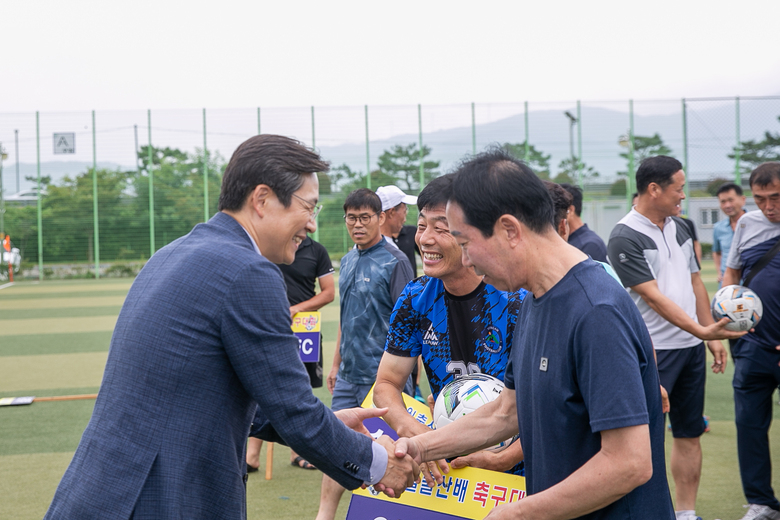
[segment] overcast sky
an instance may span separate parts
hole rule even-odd
[[[638,99],[780,94],[780,57],[777,27],[780,11],[779,0],[743,0],[737,3],[704,1],[586,2],[404,1],[171,1],[167,0],[119,2],[73,0],[39,1],[4,0],[0,5],[0,112],[89,109],[191,108],[429,104],[489,102]]]

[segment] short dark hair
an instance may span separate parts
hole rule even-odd
[[[574,205],[575,213],[577,216],[581,216],[582,209],[583,195],[583,190],[577,186],[572,185],[568,183],[561,183],[560,186],[566,190],[572,197],[572,201],[571,205]]]
[[[422,211],[426,209],[434,209],[440,207],[445,206],[451,194],[454,177],[454,174],[445,174],[430,181],[420,193],[417,200],[418,211]]]
[[[371,209],[375,213],[380,213],[382,210],[382,205],[381,200],[375,192],[367,188],[359,188],[350,193],[345,200],[343,207],[345,213],[350,209],[360,209],[366,207]]]
[[[671,184],[673,175],[682,169],[682,164],[678,160],[668,156],[658,155],[660,156],[648,157],[642,161],[636,173],[636,186],[639,194],[644,194],[650,183],[655,183],[664,189]]]
[[[554,216],[553,225],[557,228],[557,227],[561,220],[566,218],[569,208],[572,204],[572,195],[564,188],[559,184],[546,180],[542,181],[551,197],[554,208]]]
[[[487,150],[462,162],[455,170],[450,200],[458,204],[463,211],[467,223],[479,229],[484,237],[492,237],[495,224],[502,215],[508,214],[513,216],[535,233],[545,233],[552,225],[554,214],[552,200],[544,185],[529,167],[501,147],[493,146]]]
[[[774,161],[772,162],[767,162],[760,164],[757,168],[753,170],[750,176],[749,181],[751,189],[754,185],[760,187],[764,187],[772,184],[775,180],[780,181],[780,162]]]
[[[743,196],[743,191],[742,187],[735,183],[731,182],[725,182],[718,188],[716,192],[716,196],[718,196],[722,193],[728,192],[732,190],[739,196]]]
[[[317,153],[307,148],[300,142],[283,136],[266,134],[252,137],[243,142],[234,152],[224,172],[219,200],[218,210],[236,211],[241,209],[250,193],[260,184],[268,185],[284,206],[288,207],[291,202],[292,194],[302,186],[306,175],[328,171],[329,163],[321,159]]]

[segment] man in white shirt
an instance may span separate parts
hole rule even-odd
[[[397,237],[401,230],[406,220],[408,209],[407,204],[417,205],[417,196],[408,195],[395,185],[380,186],[376,191],[382,203],[382,210],[385,214],[385,222],[380,226],[380,230],[386,241],[396,247],[398,247],[393,238]]]
[[[613,229],[608,246],[608,259],[642,314],[656,351],[661,385],[668,391],[671,409],[669,413],[674,438],[670,463],[675,485],[677,520],[696,520],[695,504],[701,473],[701,452],[700,437],[705,429],[703,416],[706,354],[703,340],[707,340],[709,348],[714,357],[713,373],[724,373],[728,355],[719,340],[737,338],[744,334],[724,330],[728,320],[715,323],[711,316],[707,291],[700,275],[700,266],[694,250],[694,239],[688,226],[677,215],[684,197],[685,174],[679,161],[668,156],[656,156],[644,160],[637,171],[636,177],[638,196],[636,205]]]

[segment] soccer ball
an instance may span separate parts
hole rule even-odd
[[[436,428],[440,428],[477,409],[483,405],[496,399],[504,388],[503,382],[492,376],[479,373],[469,375],[458,378],[446,385],[439,394],[435,402],[433,422]],[[488,451],[499,452],[505,449],[519,437],[515,436],[486,449]]]
[[[752,290],[740,285],[730,285],[720,289],[715,295],[711,304],[712,317],[717,321],[725,317],[732,321],[725,328],[731,331],[746,331],[756,326],[763,314],[763,308],[761,300]]]

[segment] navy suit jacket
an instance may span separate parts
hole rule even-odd
[[[298,342],[291,332],[289,307],[282,275],[273,263],[257,254],[247,233],[231,216],[218,212],[209,222],[197,225],[190,233],[158,251],[143,268],[130,289],[114,330],[104,375],[94,411],[72,461],[60,484],[45,518],[88,519],[245,518],[245,443],[256,408],[267,421],[259,430],[262,438],[286,444],[350,490],[371,479],[372,440],[347,428],[312,394],[307,373],[298,355]]]

